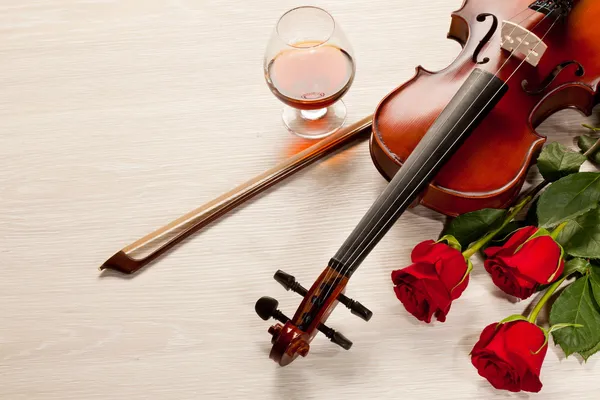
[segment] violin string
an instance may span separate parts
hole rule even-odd
[[[525,20],[535,15],[537,12],[528,7],[524,8],[526,9],[521,10],[521,11],[510,18],[507,20],[510,21],[517,17],[525,12],[530,11],[530,14],[526,17],[518,22],[516,23],[518,24],[522,23]],[[516,27],[515,27],[511,33],[514,33],[514,29],[516,29]]]
[[[527,7],[517,14],[509,19],[510,20],[514,19],[521,14],[527,11],[531,11],[529,15],[517,22],[510,33],[511,36],[517,28],[519,24],[526,20],[530,18],[538,12],[532,10]],[[342,265],[342,270],[338,272],[341,277],[348,271],[350,267],[343,267],[344,263],[348,261],[356,251],[355,249],[351,255],[349,249],[346,254],[342,255],[340,262]],[[507,59],[504,63],[496,73],[497,75],[510,59],[515,52],[518,48],[518,45],[511,53]],[[335,271],[331,270],[327,272],[327,273],[323,279],[324,282],[326,282],[334,275]],[[463,96],[459,102],[458,101],[456,108],[452,111],[456,111],[459,106],[461,101],[467,96],[468,90],[463,94]],[[334,285],[330,285],[329,289],[323,297],[323,300],[326,299]],[[449,115],[440,126],[439,130],[444,126],[451,116]],[[348,247],[351,248],[355,244],[358,238]],[[533,28],[535,29],[543,20],[543,19]],[[430,136],[428,143],[429,143],[433,140]],[[388,200],[391,194],[388,194],[386,201]],[[383,206],[379,206],[381,207],[376,211],[379,212]],[[317,299],[321,300],[321,295],[319,295]],[[377,223],[380,223],[382,216]],[[493,77],[488,84],[492,82]],[[474,85],[475,81],[470,86]],[[477,100],[478,96],[475,100]],[[388,209],[386,212],[390,210]]]
[[[494,94],[488,102],[463,131],[455,141],[453,144],[454,145],[470,127],[477,118],[483,111],[491,102],[526,61],[526,56],[508,78],[500,87],[498,91]],[[488,83],[462,116],[450,130],[451,131],[458,125],[467,112],[473,105],[487,87],[492,81],[496,75],[488,82]],[[415,174],[413,178],[408,184],[410,184],[421,170],[423,169],[424,164],[432,158],[430,155],[428,158],[418,171]],[[347,269],[349,271],[356,262],[360,256],[365,250],[363,249],[355,261],[348,266]],[[542,41],[550,31],[557,21],[555,21],[543,36]],[[529,55],[536,50],[537,46],[542,42],[540,41],[529,51]],[[442,158],[451,150],[447,150],[442,156],[439,161],[435,164],[433,168],[434,168],[440,163]],[[501,67],[496,74],[498,74],[510,59],[511,55]],[[398,208],[399,211],[406,203],[409,200],[407,198]],[[349,261],[356,251],[356,249],[348,258],[346,258],[345,262]],[[395,200],[390,207],[386,211],[386,213],[395,205]],[[432,156],[441,145],[441,142],[432,153]],[[408,197],[415,193],[416,189],[415,188],[411,194]],[[398,195],[399,198],[403,194],[405,190]],[[376,225],[383,219],[383,215],[379,220]],[[380,230],[385,229],[386,223]],[[529,34],[528,32],[524,40],[526,40]],[[367,244],[369,244],[375,239],[371,239],[371,241]],[[538,23],[538,26],[543,20]],[[518,46],[513,52],[517,50]],[[397,211],[392,217],[396,215]]]
[[[342,255],[340,261],[342,268],[338,273],[339,279],[345,275],[354,265],[365,250],[361,251],[361,252],[355,261],[345,268],[344,264],[350,260],[354,254],[358,249],[357,247],[350,255],[350,250],[347,251],[346,254]],[[326,300],[335,285],[331,283],[323,296],[322,292],[317,298],[319,301],[319,305]],[[537,13],[535,11],[531,11],[529,15],[517,22],[510,33],[511,36],[517,28],[517,26],[527,19],[528,19]],[[512,56],[518,48],[518,45],[511,53],[507,59],[496,73],[494,77],[500,72],[512,57]],[[323,279],[323,282],[328,282],[335,273],[336,271],[331,268]],[[520,12],[509,19],[511,20],[529,9],[527,8]],[[450,117],[450,114],[442,124],[441,124],[439,129],[446,124]],[[356,244],[357,239],[348,247],[351,249],[354,244]],[[468,90],[462,95],[461,102],[468,92]],[[494,78],[491,78],[487,85],[482,91],[492,82]],[[535,29],[546,17],[532,28]],[[460,101],[459,101],[454,111],[459,107]],[[385,211],[389,211],[395,202]],[[383,219],[383,215],[379,220],[375,226]],[[459,123],[466,113],[459,119]],[[373,239],[367,244],[369,245],[375,239]],[[381,205],[377,212],[381,210],[382,206]],[[363,238],[361,244],[363,243],[366,238]],[[428,142],[430,142],[434,139],[430,138]],[[385,229],[386,225],[385,223],[382,229]],[[473,86],[475,82],[471,83],[471,87]],[[387,200],[391,194],[388,194]],[[474,101],[482,94],[480,94]],[[492,98],[496,96],[495,93]],[[399,207],[401,208],[404,204]],[[409,184],[413,181],[411,180]],[[399,196],[403,195],[401,193]],[[461,134],[459,137],[463,135]]]
[[[529,15],[519,21],[513,28],[510,34],[511,36],[517,28],[517,25],[528,19],[532,16],[536,14],[536,12],[528,8],[525,8],[514,16],[510,18],[512,19],[527,11],[531,11]],[[348,261],[349,258],[353,255],[348,252],[341,257],[343,258],[339,261],[343,264]],[[496,73],[499,73],[501,69],[505,66],[508,61],[512,56],[517,49],[515,49]],[[462,95],[462,97],[453,111],[455,111],[460,106],[460,102],[467,96],[468,90]],[[450,117],[449,115],[440,126],[439,130],[446,124]],[[352,247],[357,242],[355,241],[348,247]],[[430,137],[427,143],[430,143],[433,139]],[[475,82],[471,83],[471,88],[475,83]],[[386,200],[388,200],[390,195],[387,196]],[[331,276],[326,276],[326,279],[330,277]],[[332,275],[334,273],[330,271]],[[348,258],[345,257],[348,256]]]
[[[527,61],[525,57],[521,62],[502,85],[499,89],[491,98],[482,109],[469,124],[461,134],[454,142],[450,148],[459,141],[462,136],[470,127],[477,118],[483,111],[493,100],[503,88],[516,73],[520,68],[526,61]],[[543,40],[554,26],[558,20],[555,20],[547,31],[540,40],[544,41]],[[347,268],[349,271],[365,250],[366,248],[361,251],[361,252],[354,262],[350,264]],[[390,220],[395,216],[402,207],[406,204],[407,200],[403,200],[405,201],[399,206],[397,211],[395,212]],[[434,168],[440,163],[443,158],[450,150],[449,148],[440,158],[440,160],[435,164],[433,168]],[[529,51],[529,55],[536,50],[537,46],[542,42],[540,41]],[[384,225],[380,230],[380,231],[386,228],[387,223],[384,223]],[[419,189],[414,189],[410,196],[415,193]],[[374,239],[373,239],[366,245],[368,246]],[[392,208],[393,204],[392,205],[388,210]],[[431,159],[431,155],[428,159]],[[435,153],[436,148],[433,153]],[[454,129],[455,125],[452,129]]]
[[[476,100],[482,95],[484,91],[499,73],[512,58],[513,54],[518,50],[520,46],[517,46],[510,54],[502,65],[486,85],[479,95],[476,98],[466,111],[457,122],[450,130],[454,129],[466,114],[466,113],[473,105]],[[487,106],[502,89],[506,85],[508,81],[518,70],[523,65],[526,60],[526,57],[517,67],[507,80],[500,88],[492,97],[491,100],[485,105]],[[343,267],[341,271],[339,271],[339,275],[343,276],[346,273],[351,269],[366,249],[366,246],[359,254],[355,261],[346,267]],[[354,254],[358,250],[358,246],[350,255],[350,251],[341,257],[340,263],[343,265],[351,259]],[[551,13],[547,14],[534,26],[533,30],[539,26]],[[473,122],[471,122],[464,131],[460,134],[458,139],[455,142],[459,140],[465,132],[469,129]],[[391,220],[397,213],[406,203],[408,199],[399,206],[397,211],[393,214]],[[325,300],[333,288],[331,284],[328,290],[324,297]],[[552,28],[556,22],[556,20],[544,35],[544,39],[549,32]],[[538,42],[534,47],[529,53],[530,54],[534,51],[541,42]],[[387,223],[385,223],[379,231],[385,230]],[[386,213],[395,205],[395,200],[390,207],[386,211]],[[420,171],[423,167],[417,172],[413,178],[408,184],[412,183],[412,181]],[[379,224],[383,218],[382,215],[375,225]],[[531,17],[535,12],[534,10],[531,15],[522,20],[523,21]],[[525,39],[533,32],[529,31],[525,37]],[[355,244],[358,239],[357,239],[348,247],[351,247]],[[482,113],[484,108],[477,115],[474,120]],[[443,158],[447,154],[449,150],[447,150],[441,158]],[[449,117],[443,122],[442,126],[448,121]],[[376,238],[372,238],[367,245],[367,246]],[[398,196],[398,198],[404,193],[404,189]],[[362,245],[366,238],[363,238],[360,244]],[[510,34],[512,34],[517,27],[515,26]],[[425,163],[431,159],[432,155],[426,160]],[[329,270],[328,275],[335,273]],[[440,160],[434,166],[434,168],[439,164]],[[416,189],[410,194],[412,195],[418,189]],[[328,278],[326,274],[325,282]],[[380,208],[377,212],[381,211],[381,205]],[[436,148],[433,153],[438,149]],[[439,147],[441,144],[437,146]]]

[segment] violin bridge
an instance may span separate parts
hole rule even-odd
[[[501,47],[515,55],[519,54],[524,57],[527,62],[533,66],[536,67],[547,49],[547,45],[536,35],[532,32],[519,25],[509,21],[503,21],[501,35],[502,33],[502,40]]]

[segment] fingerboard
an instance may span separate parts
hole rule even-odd
[[[329,263],[330,267],[344,275],[350,277],[369,253],[395,222],[424,189],[448,160],[503,96],[508,88],[507,84],[495,75],[480,69],[474,69],[445,109],[441,113],[382,193],[367,212]]]

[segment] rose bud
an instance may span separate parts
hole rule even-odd
[[[494,284],[507,294],[523,299],[530,297],[540,286],[550,283],[562,274],[564,267],[564,261],[562,257],[562,249],[550,235],[539,235],[538,228],[532,226],[518,229],[503,246],[487,248],[484,253],[487,258],[484,263],[485,268],[491,276]]]
[[[433,314],[439,321],[444,322],[449,311],[452,301],[458,299],[468,284],[469,278],[470,266],[460,251],[444,243],[429,240],[418,244],[412,251],[411,258],[413,263],[408,267],[392,272],[391,277],[395,286],[394,290],[397,297],[402,303],[408,312],[420,320],[430,324]]]
[[[481,334],[471,353],[471,360],[479,375],[488,380],[494,388],[514,392],[524,391],[531,392],[539,392],[543,386],[539,377],[548,346],[545,334],[539,326],[524,320],[518,320],[499,324],[495,323],[486,327]]]

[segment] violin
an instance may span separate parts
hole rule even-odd
[[[588,116],[600,101],[598,88],[600,81],[600,2],[596,0],[464,0],[462,7],[453,13],[448,37],[459,42],[463,49],[452,64],[438,72],[430,72],[419,66],[414,77],[390,93],[381,101],[373,115],[370,151],[374,164],[389,183],[359,222],[310,288],[305,290],[290,274],[278,270],[274,278],[287,289],[299,294],[304,298],[291,319],[278,310],[278,301],[268,296],[256,301],[255,310],[263,320],[274,318],[279,322],[269,328],[272,346],[269,357],[283,367],[308,354],[311,342],[319,332],[344,349],[351,349],[352,341],[324,324],[339,302],[367,321],[373,313],[358,302],[346,297],[345,290],[349,280],[367,256],[408,207],[419,204],[450,216],[489,207],[504,208],[518,196],[528,170],[545,142],[545,138],[534,130],[547,118],[560,110],[573,108]]]

